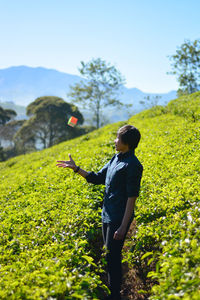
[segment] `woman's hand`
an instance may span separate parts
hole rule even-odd
[[[56,164],[56,166],[66,168],[70,168],[74,170],[75,170],[77,166],[76,165],[74,160],[72,158],[70,153],[69,155],[69,159],[71,160],[65,161],[58,161],[57,160],[58,164]]]

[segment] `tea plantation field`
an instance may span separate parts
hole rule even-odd
[[[101,220],[100,213],[104,187],[91,185],[70,170],[56,168],[56,160],[68,159],[68,153],[72,154],[73,159],[84,169],[97,171],[113,156],[116,131],[125,123],[121,122],[106,126],[87,135],[60,144],[46,150],[14,158],[6,162],[0,163],[0,289],[0,299],[100,299],[106,288],[101,280],[101,274],[104,268],[100,253]],[[151,300],[164,299],[200,299],[200,204],[199,200],[200,180],[200,92],[188,96],[185,96],[170,102],[166,107],[156,107],[138,114],[126,122],[140,128],[142,139],[136,153],[144,167],[143,177],[140,196],[137,200],[136,214],[137,233],[128,239],[126,243],[130,250],[124,255],[131,268],[140,267],[145,277],[151,278],[155,283],[150,293]]]

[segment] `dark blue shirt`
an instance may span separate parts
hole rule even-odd
[[[102,220],[104,223],[117,222],[121,222],[123,218],[125,211],[127,201],[129,197],[139,196],[140,185],[143,169],[143,167],[135,155],[133,150],[125,153],[119,153],[113,156],[113,157],[98,173],[90,172],[89,173],[86,178],[87,182],[95,184],[105,184],[105,190],[103,207],[102,212]]]

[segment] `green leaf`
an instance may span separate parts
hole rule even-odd
[[[141,261],[142,260],[149,256],[153,254],[153,252],[147,252],[141,257]]]

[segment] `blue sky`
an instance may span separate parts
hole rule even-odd
[[[67,73],[79,75],[78,69],[81,61],[88,61],[93,58],[100,57],[118,68],[126,79],[126,86],[130,88],[136,87],[145,92],[164,93],[177,88],[178,84],[174,76],[165,74],[171,70],[169,58],[167,56],[175,53],[177,48],[187,39],[194,40],[200,38],[200,20],[199,16],[200,6],[200,0],[96,0],[0,0],[0,69],[18,65],[39,66],[56,69]]]

